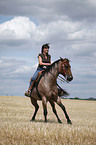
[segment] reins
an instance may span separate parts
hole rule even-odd
[[[66,79],[60,76],[58,76],[59,78],[58,79],[63,82],[67,81],[65,82],[69,83]],[[51,73],[54,77],[55,79],[55,77],[50,71],[50,75]]]
[[[56,80],[56,84],[60,90],[63,91],[64,94],[69,95],[66,91],[62,89],[58,84]],[[59,76],[60,78],[58,78],[60,80],[64,82],[66,81],[68,83],[68,81],[66,79],[63,79],[61,76]],[[50,74],[52,74],[52,75],[55,78],[55,76],[50,72]],[[61,78],[61,79],[60,78]]]
[[[58,78],[60,81],[64,82],[66,81],[60,78]]]
[[[62,76],[57,76],[61,78],[57,78],[63,82],[65,82],[65,80],[68,84],[69,83],[66,79],[61,77]]]

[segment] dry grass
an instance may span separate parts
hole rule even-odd
[[[34,111],[34,107],[32,106],[29,98],[23,97],[4,96],[0,96],[0,145],[96,145],[96,101],[91,101],[71,100],[62,100],[63,104],[67,107],[67,111],[71,119],[73,124],[69,126],[66,122],[66,120],[62,111],[56,104],[56,106],[58,114],[63,123],[61,124],[58,123],[56,118],[52,111],[50,106],[48,102],[48,123],[44,123],[43,111],[41,102],[38,102],[40,107],[36,117],[36,121],[34,122],[30,122],[30,120]]]

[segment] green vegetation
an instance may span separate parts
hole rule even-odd
[[[78,97],[74,97],[76,98],[68,98],[70,99],[81,100],[85,100],[96,101],[96,98],[93,98],[91,97],[87,99],[82,99]]]

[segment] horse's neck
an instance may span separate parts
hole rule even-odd
[[[40,83],[43,84],[44,84],[45,88],[47,86],[51,86],[51,87],[55,85],[56,85],[58,74],[59,76],[59,65],[57,62],[49,71],[45,73],[43,77],[41,78]],[[46,86],[46,84],[47,84],[47,85]]]
[[[51,75],[53,75],[53,78],[57,80],[57,78],[59,74],[59,67],[58,69],[59,64],[56,63],[54,67],[53,69],[52,67],[52,70],[50,72]]]

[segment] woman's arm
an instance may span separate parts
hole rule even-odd
[[[50,63],[43,63],[42,60],[41,56],[39,56],[39,64],[42,65],[51,65],[51,60]]]

